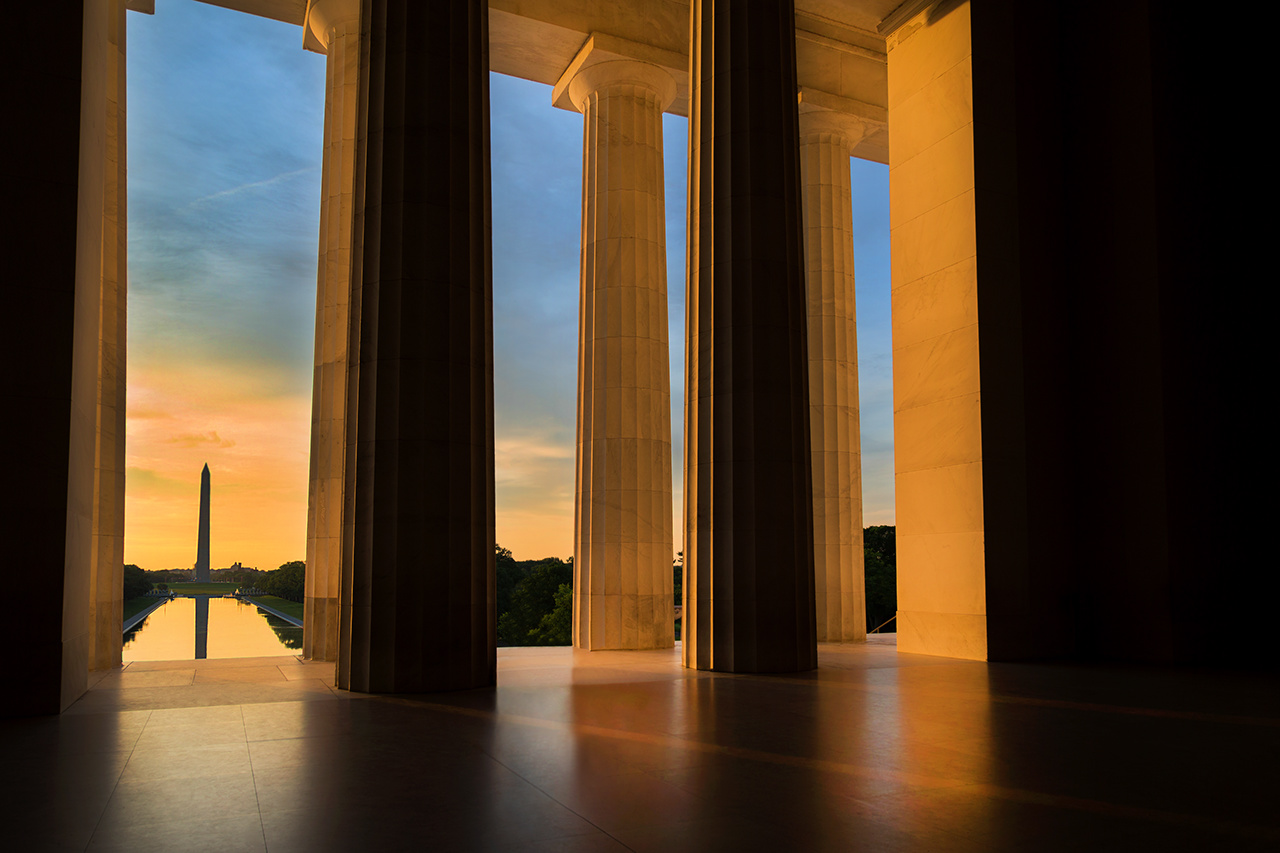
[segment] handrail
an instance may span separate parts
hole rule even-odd
[[[883,627],[891,622],[896,619],[896,615],[892,616],[887,620],[868,633],[876,633]]]

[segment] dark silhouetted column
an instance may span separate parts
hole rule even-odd
[[[0,644],[13,651],[5,676],[9,689],[0,716],[60,712],[87,689],[91,647],[90,614],[99,319],[103,229],[109,3],[105,0],[60,5],[56,26],[50,26],[47,8],[28,4],[6,9],[13,32],[28,34],[12,40],[0,63],[6,82],[6,123],[11,128],[39,128],[39,132],[6,134],[6,205],[22,214],[10,217],[2,238],[7,271],[0,284],[5,309],[0,312],[0,344],[7,367],[0,379],[6,415],[0,419],[0,445],[9,450],[0,474],[0,537],[9,549],[4,564],[36,581],[39,592],[0,623]]]
[[[338,685],[365,692],[413,692],[493,685],[496,667],[495,630],[491,274],[490,247],[487,4],[481,0],[457,0],[430,4],[400,0],[364,0],[356,170],[356,245],[353,273],[341,612]]]
[[[751,3],[693,0],[691,28],[691,82],[686,442],[684,663],[693,668],[743,672],[800,671],[816,667],[816,648],[805,289],[801,219],[793,4],[787,0]]]

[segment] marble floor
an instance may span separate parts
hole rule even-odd
[[[91,690],[61,717],[0,721],[0,834],[3,850],[237,850],[832,851],[1280,850],[1280,689],[1274,676],[1136,668],[989,664],[898,654],[890,638],[859,646],[821,646],[817,672],[791,676],[714,675],[682,669],[677,652],[574,652],[568,649],[501,650],[496,690],[408,697],[366,697],[331,689],[332,666],[282,658],[140,664],[97,678]]]

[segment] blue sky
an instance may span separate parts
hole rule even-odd
[[[325,58],[302,50],[300,28],[186,0],[159,0],[155,17],[129,13],[128,120],[130,262],[126,560],[152,569],[192,564],[200,467],[208,461],[213,477],[213,563],[272,567],[305,554],[305,522]],[[572,553],[576,366],[583,118],[552,107],[550,87],[494,74],[491,83],[494,261],[497,540],[523,558]],[[853,168],[866,523],[893,523],[887,167],[855,160]],[[664,116],[674,460],[682,455],[686,119]],[[674,488],[678,514],[682,485],[678,469]]]

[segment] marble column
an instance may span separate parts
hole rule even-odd
[[[345,462],[345,422],[347,399],[347,362],[357,95],[360,53],[359,0],[312,0],[307,12],[306,24],[326,52],[326,84],[312,415],[303,655],[311,660],[336,660],[338,655],[339,603],[341,580],[343,486]]]
[[[794,16],[791,0],[746,3],[694,0],[691,11],[691,87],[686,391],[684,663],[692,668],[739,672],[802,671],[816,667],[812,493],[809,424],[807,321],[801,213]]]
[[[366,692],[417,692],[492,686],[496,675],[496,591],[494,575],[493,381],[489,126],[488,3],[484,0],[455,0],[428,4],[412,0],[364,0],[361,17],[361,53],[354,196],[356,203],[349,359],[341,612],[337,682],[340,687]]]
[[[816,627],[818,642],[860,641],[866,637],[858,380],[850,173],[850,155],[863,130],[857,118],[831,111],[815,111],[800,114],[800,149],[804,196],[804,223],[808,316],[810,424],[813,488]]]
[[[662,113],[675,97],[676,84],[667,72],[651,64],[626,60],[600,63],[581,70],[569,84],[569,99],[584,114],[584,156],[575,534],[574,646],[585,649],[671,648],[674,644],[673,559],[670,397],[662,133]]]
[[[0,706],[0,717],[59,713],[87,689],[93,628],[90,617],[94,522],[98,365],[106,154],[108,24],[111,18],[108,0],[86,0],[58,7],[57,26],[49,26],[49,8],[27,3],[5,8],[14,37],[0,55],[0,72],[9,84],[5,100],[7,127],[40,129],[6,136],[5,201],[14,212],[4,227],[6,272],[0,283],[5,305],[0,314],[0,349],[9,368],[0,377],[0,394],[7,416],[0,419],[0,445],[10,451],[0,471],[0,541],[7,543],[6,565],[39,580],[39,591],[0,621],[0,646],[18,651],[7,660],[6,679],[11,686]]]
[[[103,182],[102,247],[99,305],[98,364],[92,551],[90,570],[90,669],[108,669],[122,664],[123,553],[125,492],[125,420],[127,281],[126,52],[126,0],[109,0],[107,26],[105,122],[105,156]]]

